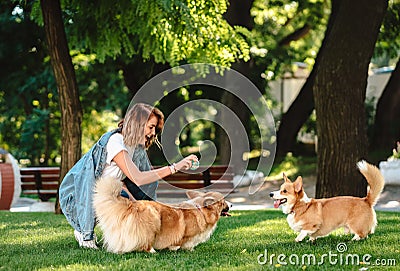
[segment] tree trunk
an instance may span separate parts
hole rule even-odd
[[[278,157],[285,156],[288,152],[292,151],[296,143],[297,134],[298,134],[301,128],[310,116],[315,107],[313,89],[315,81],[315,77],[317,72],[321,56],[324,52],[325,42],[323,42],[318,52],[313,68],[311,72],[296,98],[282,117],[277,134],[277,148],[276,152]],[[325,33],[325,37],[329,36],[336,16],[339,3],[336,2],[332,4],[331,13]]]
[[[226,13],[224,17],[228,21],[230,25],[234,26],[235,25],[242,26],[250,30],[252,29],[254,25],[254,21],[250,11],[253,5],[254,0],[247,1],[239,0],[230,0],[228,8]]]
[[[79,93],[74,70],[69,52],[65,31],[63,23],[60,2],[59,0],[41,0],[40,2],[42,11],[47,43],[48,44],[50,57],[59,95],[59,100],[61,112],[61,128],[62,138],[61,155],[62,159],[61,163],[60,184],[67,171],[81,158],[81,132],[82,110],[79,98]],[[61,213],[59,202],[57,196],[56,207],[56,213]]]
[[[245,144],[240,144],[233,147],[233,142],[230,141],[230,137],[234,137],[234,135],[229,135],[225,132],[220,131],[225,127],[218,127],[219,139],[220,142],[218,152],[220,159],[221,164],[225,164],[226,165],[230,164],[234,166],[233,171],[238,174],[242,173],[245,169],[247,161],[244,161],[242,157],[244,152],[248,152],[249,150],[244,148]],[[221,99],[221,103],[230,108],[239,119],[244,127],[248,132],[249,124],[249,111],[240,99],[233,94],[226,91],[224,91]],[[228,123],[232,121],[229,115],[223,112],[220,116],[221,120],[221,124]],[[229,76],[226,76],[227,86],[229,86]],[[233,153],[233,149],[239,155],[230,155]]]
[[[124,80],[127,87],[128,87],[129,91],[130,98],[132,98],[138,91],[149,79],[166,70],[170,68],[169,64],[156,63],[153,58],[148,60],[144,60],[141,55],[137,55],[128,63],[125,61],[120,59],[118,62],[120,67],[123,71]]]
[[[293,32],[281,40],[278,44],[280,46],[289,46],[292,41],[296,41],[299,40],[305,36],[310,32],[312,28],[311,25],[310,25],[306,23],[305,25],[298,29]]]
[[[314,109],[314,102],[312,89],[314,82],[315,77],[315,73],[316,63],[313,69],[299,93],[289,108],[286,113],[283,114],[277,133],[277,150],[276,154],[278,157],[287,155],[285,154],[292,151],[296,142],[297,135],[302,126],[307,120],[311,114]]]
[[[253,5],[253,1],[230,0],[227,11],[224,17],[232,26],[236,25],[245,27],[250,30],[252,29],[254,24],[253,19],[251,16],[250,10]],[[220,163],[225,164],[232,163],[236,172],[242,172],[246,163],[241,156],[231,157],[232,147],[239,147],[237,146],[232,146],[227,134],[221,131],[221,127],[218,127],[219,146],[218,153],[220,157]],[[222,94],[221,102],[235,113],[241,121],[245,127],[248,127],[249,119],[249,111],[246,106],[231,93],[227,93],[226,91]],[[251,66],[255,65],[253,61],[248,61],[247,63],[240,61],[232,65],[233,69],[242,74],[248,78],[252,78],[251,73],[254,72]],[[231,121],[228,117],[221,113],[221,124]],[[247,150],[239,150],[235,149],[235,151],[240,152],[249,151]],[[229,87],[229,77],[227,84]]]
[[[305,83],[302,87],[298,95],[289,108],[286,113],[283,114],[277,133],[277,156],[284,156],[289,152],[293,151],[296,141],[297,135],[302,126],[307,120],[315,108],[313,90],[315,79],[321,56],[324,54],[325,40],[321,45],[312,70]],[[332,2],[331,13],[325,33],[325,37],[329,36],[331,30],[336,17],[337,10],[341,2],[337,1],[333,3]]]
[[[367,142],[365,108],[364,104],[367,84],[368,68],[382,21],[387,7],[387,1],[379,0],[371,0],[366,3],[362,0],[346,1],[333,0],[332,5],[339,4],[335,17],[330,33],[324,38],[325,48],[318,67],[313,91],[317,117],[318,147],[318,169],[317,176],[316,197],[328,197],[342,195],[365,196],[367,187],[366,182],[356,169],[355,165],[357,161],[367,156]]]
[[[50,131],[50,121],[51,117],[49,113],[44,126],[44,137],[45,141],[44,152],[44,163],[41,165],[46,166],[48,166],[48,164],[50,157],[50,143],[52,139],[51,140]],[[47,88],[46,90],[46,95],[44,98],[44,107],[47,111],[49,108],[49,103],[48,94],[49,92]]]
[[[400,60],[399,60],[394,71],[393,72],[377,104],[374,128],[374,134],[371,146],[373,150],[380,150],[388,152],[389,155],[392,149],[396,146],[396,142],[400,140],[400,66]]]

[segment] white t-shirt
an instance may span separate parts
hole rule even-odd
[[[114,157],[120,152],[124,150],[128,152],[130,158],[133,154],[132,149],[124,145],[122,134],[118,133],[115,133],[110,137],[106,147],[107,151],[106,164],[102,174],[102,177],[111,177],[115,179],[120,181],[126,177],[124,173],[122,171],[113,160]]]

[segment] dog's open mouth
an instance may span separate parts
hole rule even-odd
[[[278,199],[274,200],[274,208],[277,208],[281,205],[287,202],[287,199],[285,198],[281,199]]]
[[[221,211],[221,216],[231,216],[229,213],[229,208],[226,208]]]
[[[221,216],[232,216],[228,213],[230,212],[224,211],[222,211],[221,214]]]

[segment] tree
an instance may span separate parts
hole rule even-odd
[[[313,69],[307,78],[305,83],[300,90],[299,93],[286,112],[282,116],[279,127],[277,131],[277,150],[276,152],[278,157],[284,157],[288,152],[292,152],[297,138],[298,133],[303,125],[307,120],[309,118],[315,107],[312,89],[315,81],[316,69],[318,61],[318,55]],[[321,47],[320,53],[322,49]]]
[[[335,19],[328,22],[334,25],[324,40],[324,48],[317,69],[313,91],[317,117],[318,149],[318,167],[316,193],[316,197],[327,197],[339,195],[365,196],[366,192],[366,182],[356,170],[355,163],[360,160],[367,157],[367,151],[366,120],[364,103],[369,65],[382,21],[387,8],[387,1],[373,0],[366,5],[365,1],[351,1],[333,0],[332,5],[332,15]]]
[[[166,63],[156,63],[153,57],[147,60],[143,59],[142,55],[138,55],[124,61],[121,57],[117,59],[117,63],[123,72],[124,79],[130,93],[128,99],[131,99],[143,85],[145,83],[152,77],[166,70],[171,67]]]
[[[74,70],[69,50],[61,14],[61,9],[59,0],[40,0],[47,42],[49,49],[50,56],[59,94],[59,101],[61,112],[61,127],[62,140],[61,155],[62,159],[61,164],[60,179],[60,183],[65,175],[81,156],[81,131],[82,111],[79,97],[79,93]],[[56,212],[60,214],[61,210],[57,199]]]
[[[321,47],[320,47],[312,70],[297,96],[287,111],[282,116],[280,124],[277,133],[277,155],[278,157],[286,155],[286,153],[293,151],[293,150],[297,137],[299,131],[303,125],[307,120],[315,108],[313,92],[317,68],[319,66],[320,58],[324,51],[324,43],[322,43]],[[325,36],[328,36],[332,28],[337,12],[333,9],[338,8],[337,5],[332,5],[331,9],[331,13],[325,34]]]
[[[253,1],[230,0],[230,4],[225,17],[231,26],[235,26],[235,25],[246,28],[246,30],[251,30],[254,24],[250,10],[253,5]],[[227,164],[231,161],[234,166],[235,172],[239,174],[243,172],[245,165],[245,163],[240,156],[231,157],[231,143],[227,134],[223,131],[223,127],[218,127],[219,143],[219,148],[218,152],[220,156],[220,162],[223,164]],[[221,102],[233,111],[239,118],[241,122],[248,132],[249,124],[249,111],[240,99],[226,90],[222,90],[223,92],[221,96]],[[254,65],[254,60],[246,61],[239,61],[233,64],[232,68],[249,78],[253,69],[249,68]],[[232,120],[223,113],[220,114],[221,124]],[[243,149],[238,152],[244,152],[247,150]],[[240,146],[235,146],[235,148],[242,147]],[[229,78],[225,79],[229,81]]]
[[[296,141],[297,134],[312,112],[315,108],[312,91],[315,77],[315,72],[318,61],[318,57],[321,53],[323,47],[321,47],[317,56],[313,69],[299,93],[287,111],[282,117],[279,129],[277,133],[277,151],[278,155],[285,155],[288,151],[293,151]],[[399,12],[400,8],[400,2],[396,1],[390,1],[379,35],[374,54],[374,58],[370,62],[377,63],[383,62],[379,65],[388,65],[390,59],[397,59],[400,46],[400,32],[399,28],[400,22]],[[394,109],[395,105],[387,106],[389,101],[394,103],[397,98],[390,98],[391,96],[397,94],[391,90],[391,94],[384,94],[386,102],[377,103],[386,105],[380,107],[379,111],[377,107],[375,127],[375,131],[371,140],[370,145],[372,150],[389,150],[393,144],[393,135],[388,137],[390,128],[393,132],[392,126],[397,122],[391,122],[390,127],[387,124],[388,115],[396,116],[396,110],[389,114],[389,110]],[[333,20],[331,15],[330,20]],[[326,32],[330,31],[327,28]]]
[[[371,146],[376,150],[385,150],[388,154],[392,149],[396,147],[396,142],[400,140],[400,66],[400,60],[399,60],[379,100],[377,104],[374,128],[374,133]]]
[[[95,53],[100,61],[104,61],[108,57],[114,58],[121,57],[128,59],[140,55],[146,60],[153,57],[156,63],[169,63],[172,67],[183,62],[195,63],[200,62],[208,62],[226,66],[240,58],[248,58],[248,46],[242,35],[227,23],[222,16],[227,10],[227,0],[217,1],[166,1],[160,0],[147,2],[143,0],[137,1],[128,0],[118,1],[118,4],[105,0],[100,0],[95,3],[79,0],[63,0],[63,6],[68,35],[70,39],[71,47]]]
[[[6,148],[17,158],[28,158],[33,165],[47,165],[48,161],[58,152],[59,119],[56,112],[57,108],[56,104],[58,97],[53,77],[45,49],[45,37],[43,29],[30,19],[32,1],[27,1],[23,8],[17,4],[3,1],[0,8],[1,12],[0,18],[1,22],[0,35],[7,38],[0,44],[0,59],[2,68],[0,72],[0,115],[1,145]]]
[[[263,78],[267,80],[273,80],[277,78],[282,74],[288,72],[293,72],[295,68],[294,62],[304,62],[311,65],[314,63],[315,53],[319,48],[322,40],[330,10],[325,0],[309,1],[304,1],[274,0],[270,1],[260,0],[256,0],[250,12],[254,18],[254,27],[251,32],[252,44],[252,56],[257,64],[263,66],[264,70]]]
[[[271,1],[257,0],[252,3],[251,1],[231,1],[226,16],[227,20],[233,25],[237,25],[245,27],[251,34],[247,35],[250,39],[250,44],[253,49],[252,58],[248,62],[239,61],[232,66],[247,77],[259,88],[261,92],[265,91],[267,81],[277,77],[283,72],[292,68],[292,63],[298,61],[309,61],[313,50],[318,47],[320,37],[325,25],[325,19],[327,11],[323,1]],[[231,95],[225,94],[223,97],[223,103],[226,104],[235,111],[247,128],[247,131],[255,129],[249,126],[249,117],[248,112],[244,106]],[[278,151],[286,135],[290,135],[293,128],[290,123],[282,120],[283,124],[290,124],[284,127],[282,134],[278,132]],[[312,97],[311,90],[307,95]],[[226,144],[221,144],[222,150]],[[229,157],[224,157],[227,162]],[[300,116],[297,111],[295,115]],[[303,104],[298,108],[303,108]]]
[[[44,29],[32,20],[31,14],[32,6],[35,0],[30,0],[23,3],[8,1],[1,2],[0,15],[0,36],[9,37],[0,44],[0,60],[2,68],[0,72],[0,144],[10,152],[18,160],[22,159],[24,165],[31,166],[38,166],[59,165],[59,161],[61,146],[61,134],[59,98],[46,44]],[[109,128],[110,123],[103,120],[100,124],[95,124],[97,113],[106,110],[114,112],[120,116],[127,105],[126,101],[131,98],[116,64],[111,58],[100,64],[94,54],[83,54],[75,50],[70,52],[77,79],[81,103],[84,112],[82,124],[82,151],[87,151],[101,133]]]
[[[384,66],[391,65],[390,60],[394,59],[397,63],[395,68],[377,104],[371,144],[371,148],[372,150],[384,153],[390,153],[391,148],[395,147],[396,142],[400,139],[400,121],[398,116],[400,115],[400,61],[399,57],[400,45],[400,1],[390,1],[388,11],[384,19],[379,36],[374,56],[377,62],[381,61]]]
[[[70,16],[67,20],[70,25],[70,33],[74,38],[72,44],[81,50],[86,49],[96,53],[100,60],[104,61],[107,56],[115,57],[123,55],[132,56],[139,53],[146,58],[153,56],[158,63],[167,61],[173,65],[178,64],[181,60],[196,62],[212,62],[220,65],[227,66],[238,58],[248,58],[248,46],[243,37],[239,34],[223,20],[222,15],[226,10],[226,1],[213,2],[205,1],[196,3],[174,2],[121,1],[116,5],[109,1],[102,1],[93,5],[88,1],[73,0],[64,2]],[[62,154],[61,179],[66,173],[81,156],[81,125],[82,114],[78,89],[62,19],[61,5],[59,1],[40,0],[40,4],[53,68],[59,92],[62,118]]]
[[[302,62],[313,63],[313,52],[317,50],[322,39],[328,13],[329,9],[326,6],[325,1],[270,1],[258,0],[254,2],[252,9],[253,23],[254,27],[247,29],[251,30],[251,45],[253,49],[252,58],[250,62],[244,63],[245,67],[239,68],[248,77],[262,90],[265,89],[267,80],[272,80],[279,77],[283,72],[292,72],[294,67],[293,62]],[[302,125],[314,108],[313,100],[311,91],[301,91],[301,94],[293,104],[293,108],[282,117],[277,135],[277,156],[283,155],[292,150],[292,143],[296,138],[298,130]],[[308,89],[312,88],[311,75],[310,80],[304,87]],[[237,20],[246,22],[246,16],[241,15]],[[239,13],[242,14],[245,9],[239,6]],[[236,4],[229,7],[228,14],[230,9],[236,7]],[[242,23],[246,27],[248,23]]]

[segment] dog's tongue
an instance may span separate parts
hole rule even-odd
[[[227,212],[222,212],[221,216],[232,216],[228,213],[230,212],[225,211]]]
[[[274,208],[278,208],[280,205],[280,201],[282,200],[278,199],[274,201]]]

